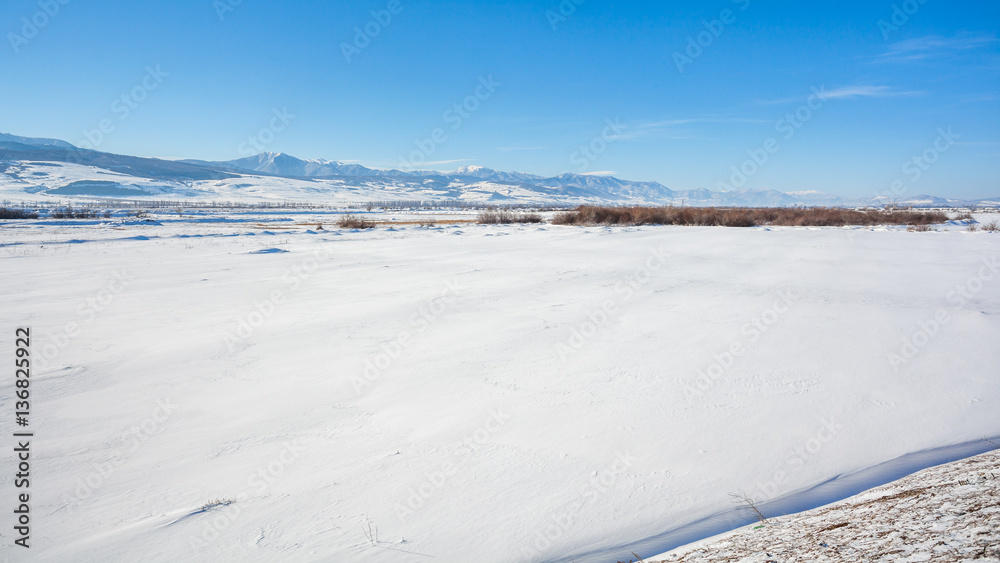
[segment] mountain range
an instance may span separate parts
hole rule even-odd
[[[847,206],[896,204],[931,207],[983,205],[996,206],[1000,199],[960,200],[924,195],[891,199],[883,196],[850,200],[814,191],[782,192],[773,190],[715,191],[704,189],[675,191],[657,182],[629,181],[610,176],[563,174],[551,178],[525,173],[500,171],[480,166],[465,166],[450,172],[382,170],[324,159],[304,160],[282,153],[268,152],[230,161],[170,160],[128,156],[78,148],[65,141],[0,134],[0,193],[6,199],[43,199],[47,197],[151,197],[166,199],[284,200],[329,203],[403,199],[428,201],[461,200],[471,203],[572,205],[588,203],[621,204],[666,204],[708,206]]]

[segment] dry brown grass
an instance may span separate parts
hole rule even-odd
[[[542,219],[541,215],[534,213],[521,213],[510,210],[490,210],[488,211],[483,211],[478,214],[478,222],[481,224],[502,224],[525,223],[541,223]]]
[[[344,215],[338,219],[337,226],[341,228],[352,229],[368,229],[376,227],[376,223],[363,218],[347,214],[349,215]]]
[[[612,207],[582,206],[573,211],[556,214],[552,224],[594,226],[673,225],[747,227],[767,225],[782,226],[915,225],[929,225],[947,222],[947,214],[940,212],[920,212],[900,210],[859,210],[835,208],[727,208],[665,207]]]
[[[933,552],[932,561],[953,562],[980,560],[997,561],[1000,554],[998,535],[1000,528],[1000,513],[991,509],[997,506],[996,468],[1000,456],[994,451],[922,471],[838,502],[808,511],[783,517],[776,525],[743,530],[717,537],[671,554],[667,559],[650,559],[647,563],[713,563],[757,560],[765,552],[769,561],[872,561],[917,559],[914,555]],[[950,516],[941,529],[942,513]]]

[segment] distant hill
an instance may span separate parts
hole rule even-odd
[[[318,178],[344,176],[373,176],[381,174],[373,169],[353,164],[343,164],[335,161],[321,160],[303,160],[282,153],[267,152],[231,161],[212,162],[193,160],[185,160],[181,162],[237,171],[256,173],[295,178]]]
[[[284,198],[321,202],[363,199],[459,200],[473,202],[548,204],[568,205],[585,203],[623,205],[657,204],[707,206],[881,206],[891,204],[930,207],[979,205],[996,206],[1000,198],[975,201],[956,200],[928,195],[917,195],[893,201],[881,196],[849,200],[814,191],[783,192],[772,190],[714,191],[702,188],[695,190],[673,190],[657,182],[630,181],[611,176],[566,173],[552,177],[497,170],[481,166],[465,166],[449,172],[426,170],[409,171],[372,169],[365,166],[321,159],[304,160],[282,153],[268,152],[229,161],[182,160],[176,161],[137,157],[80,149],[65,141],[0,134],[0,172],[0,187],[15,194],[20,190],[34,194],[94,196],[133,195],[140,184],[147,193],[165,197],[222,197],[267,199]],[[11,167],[10,163],[34,164],[63,163],[89,167],[61,175],[40,169],[28,171]],[[121,175],[120,182],[106,173]],[[119,183],[120,190],[107,183]]]
[[[69,149],[76,149],[74,145],[58,139],[36,138],[18,136],[2,133],[0,133],[0,146],[6,145],[28,147],[45,147]]]
[[[207,180],[231,178],[236,176],[229,172],[208,167],[188,164],[180,162],[148,158],[120,155],[76,148],[71,145],[67,149],[57,145],[38,145],[34,146],[5,142],[0,144],[0,161],[24,161],[63,162],[91,166],[131,176],[161,180]],[[13,148],[7,144],[22,147]]]

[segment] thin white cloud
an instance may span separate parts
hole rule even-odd
[[[849,86],[830,90],[821,90],[823,97],[830,99],[858,97],[884,97],[899,94],[894,94],[888,86]]]
[[[820,95],[825,99],[844,99],[864,97],[871,97],[876,98],[920,95],[924,92],[916,91],[894,91],[891,87],[882,85],[855,85],[829,89],[824,86],[815,89],[812,95],[772,100],[758,100],[757,103],[761,105],[785,105],[795,103],[802,103],[808,100],[811,96]]]
[[[752,118],[724,117],[699,117],[695,118],[677,119],[645,122],[640,125],[644,128],[660,128],[702,123],[766,123],[767,120]]]
[[[623,132],[615,136],[614,140],[630,140],[642,137],[654,137],[678,140],[689,140],[702,139],[699,137],[690,135],[690,126],[705,124],[728,124],[741,123],[752,124],[769,122],[762,119],[725,116],[704,116],[700,117],[658,120],[643,120],[627,123]]]
[[[587,176],[613,176],[618,173],[614,171],[594,171],[590,172],[583,173],[580,175]]]
[[[546,147],[534,146],[531,147],[497,147],[496,151],[497,150],[506,152],[515,151],[527,151],[542,150]]]
[[[950,38],[938,36],[928,36],[906,40],[891,44],[886,52],[875,57],[874,61],[884,63],[918,61],[933,58],[952,56],[960,53],[992,46],[998,43],[998,39],[992,36],[981,34],[968,34]]]
[[[994,102],[1000,99],[997,95],[991,94],[983,94],[970,96],[965,97],[960,100],[963,103],[973,103]]]

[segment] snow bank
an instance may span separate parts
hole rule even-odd
[[[1000,560],[1000,453],[993,451],[975,457],[931,468],[832,505],[800,514],[769,520],[767,525],[753,525],[730,534],[648,559],[648,563],[685,563],[727,561],[759,562],[826,561],[929,561],[952,562],[973,560],[988,563]]]

